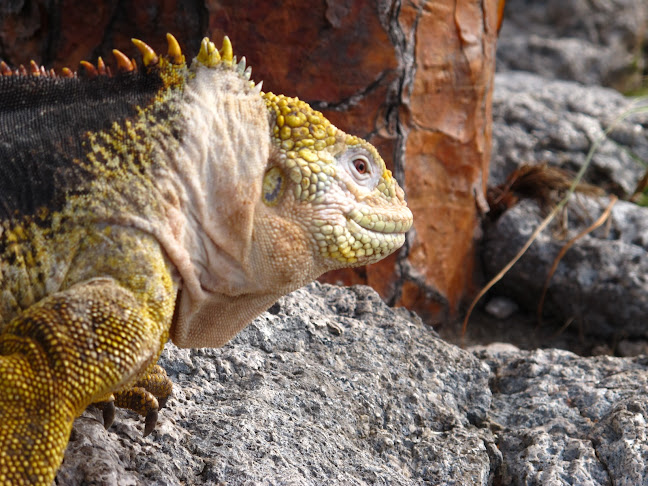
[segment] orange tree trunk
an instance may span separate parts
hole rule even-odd
[[[237,53],[246,55],[256,81],[263,79],[266,90],[299,97],[311,103],[343,130],[365,137],[377,146],[391,169],[404,186],[416,221],[403,251],[378,264],[364,268],[334,272],[323,277],[325,281],[370,284],[388,301],[415,309],[430,320],[442,319],[454,312],[473,288],[476,240],[479,235],[479,214],[483,201],[491,143],[490,114],[496,34],[503,0],[427,0],[403,2],[392,0],[328,0],[268,2],[249,0],[194,1],[158,0],[132,2],[71,0],[56,2],[37,0],[6,5],[0,17],[0,58],[15,66],[33,59],[50,67],[75,66],[81,60],[109,59],[113,47],[135,55],[130,38],[139,37],[158,50],[165,50],[165,32],[174,33],[187,54],[195,53],[204,34],[217,40],[227,32]]]

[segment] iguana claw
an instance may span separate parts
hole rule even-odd
[[[158,411],[165,406],[169,396],[172,394],[172,382],[168,377],[164,369],[156,364],[144,377],[139,380],[131,387],[114,394],[113,410],[115,406],[131,410],[145,417],[145,426],[143,436],[149,435],[154,429],[157,422],[158,415]],[[106,404],[110,402],[102,402],[102,408]],[[106,413],[105,407],[103,412]]]
[[[111,426],[114,421],[116,410],[115,403],[114,405],[114,399],[98,404],[102,411],[104,428],[107,429]]]
[[[154,429],[157,423],[158,415],[158,409],[151,409],[147,414],[145,420],[145,425],[143,433],[143,437],[148,436]]]

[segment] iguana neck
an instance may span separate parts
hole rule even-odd
[[[173,226],[173,231],[156,234],[182,278],[184,298],[197,303],[209,294],[238,295],[250,292],[250,287],[258,284],[250,264],[255,206],[260,199],[261,183],[270,150],[269,129],[267,111],[261,97],[236,73],[228,69],[211,69],[198,65],[192,67],[192,73],[184,89],[180,112],[180,118],[183,129],[177,150],[169,151],[168,172],[156,183],[161,193],[173,194],[175,201],[165,206],[166,216],[162,221]]]

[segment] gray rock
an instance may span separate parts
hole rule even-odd
[[[313,284],[286,297],[237,336],[232,343],[220,349],[181,350],[169,345],[161,360],[175,384],[174,396],[160,415],[158,428],[147,438],[141,438],[142,419],[120,410],[111,430],[104,432],[98,412],[87,411],[77,422],[58,479],[60,485],[146,485],[359,484],[491,484],[500,459],[492,434],[484,425],[490,405],[489,369],[469,353],[447,344],[404,309],[389,309],[369,287],[349,289]]]
[[[507,0],[504,20],[498,41],[497,66],[499,71],[522,70],[536,73],[545,77],[577,81],[584,84],[601,85],[625,89],[636,87],[641,81],[642,71],[646,66],[646,59],[642,52],[648,25],[648,4],[643,0],[610,0],[606,2],[582,0]]]
[[[498,447],[504,457],[498,484],[533,485],[601,485],[632,486],[648,484],[648,434],[646,424],[648,420],[648,361],[646,357],[630,359],[605,357],[583,358],[565,351],[553,350],[539,350],[532,352],[494,354],[483,351],[477,355],[490,364],[494,377],[491,383],[494,392],[490,418],[498,429]]]
[[[648,335],[648,215],[648,209],[619,200],[613,208],[608,224],[578,240],[561,261],[550,283],[544,310],[563,322],[573,319],[574,323],[584,334],[606,337],[644,337]],[[535,312],[547,276],[555,258],[564,244],[598,218],[608,203],[607,198],[597,199],[578,196],[569,205],[566,222],[567,234],[557,223],[543,231],[521,259],[512,268],[495,288],[498,294],[510,296],[530,311]],[[507,211],[486,230],[483,259],[488,276],[493,276],[513,258],[543,219],[540,210],[534,202],[525,200]]]
[[[486,345],[473,345],[466,349],[473,352],[486,351],[497,354],[498,353],[516,353],[521,349],[516,346],[512,344],[508,343],[494,341]]]
[[[539,76],[526,73],[501,73],[496,75],[493,99],[493,147],[489,183],[493,185],[501,184],[511,172],[521,165],[545,163],[575,172],[581,168],[593,143],[605,136],[605,131],[614,124],[614,128],[599,146],[585,175],[585,180],[619,196],[626,197],[633,193],[646,168],[636,160],[648,161],[648,103],[644,102],[645,111],[618,121],[619,116],[633,106],[633,101],[610,89],[598,87],[585,87],[573,82],[547,80]]]
[[[57,479],[59,485],[352,485],[376,484],[403,485],[631,485],[648,484],[648,372],[647,358],[581,358],[568,352],[553,350],[526,352],[510,346],[490,346],[472,355],[440,340],[434,332],[406,310],[385,307],[375,292],[365,287],[345,288],[314,284],[287,296],[222,349],[181,350],[169,345],[161,360],[175,382],[174,396],[160,415],[159,425],[149,438],[141,438],[142,419],[121,411],[109,432],[103,429],[98,411],[88,410],[76,422],[64,462]]]

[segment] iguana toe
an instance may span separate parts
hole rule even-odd
[[[158,409],[152,409],[148,411],[145,420],[145,425],[143,433],[143,437],[148,436],[154,429],[157,423],[158,417]]]
[[[102,410],[104,428],[107,429],[111,426],[114,421],[116,410],[114,402],[114,397],[112,397],[111,400],[106,401],[95,404]]]
[[[157,398],[153,394],[142,387],[138,386],[137,386],[115,393],[115,406],[131,410],[146,418],[145,425],[144,436],[148,435],[153,429],[157,421],[158,412],[159,406]]]
[[[172,392],[172,382],[168,377],[164,369],[156,364],[144,377],[139,380],[131,387],[115,393],[113,402],[102,402],[100,405],[104,412],[104,424],[106,424],[106,414],[110,413],[108,404],[112,403],[113,415],[115,406],[131,410],[145,417],[144,437],[148,435],[154,430],[157,421],[159,409],[163,408]]]

